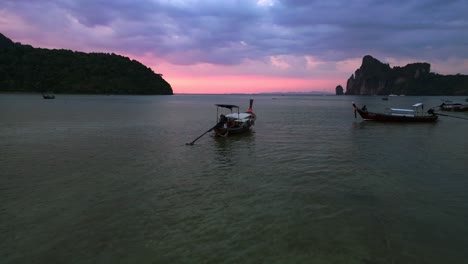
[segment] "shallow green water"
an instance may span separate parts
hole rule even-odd
[[[354,119],[351,101],[367,106],[369,110],[382,111],[387,107],[406,107],[421,101],[428,107],[440,104],[441,97],[397,97],[383,102],[380,97],[235,95],[117,96],[58,95],[55,100],[43,100],[39,95],[0,95],[0,258],[2,263],[462,263],[468,259],[468,176],[468,121],[443,116],[436,124],[381,124]],[[236,104],[246,110],[249,98],[254,98],[254,110],[258,117],[253,133],[233,138],[216,139],[207,134],[190,147],[185,145],[214,125],[216,118],[215,103]],[[464,101],[463,97],[444,97],[456,101]],[[449,113],[468,119],[466,113]]]

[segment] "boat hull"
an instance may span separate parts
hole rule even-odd
[[[417,122],[415,123],[422,122],[435,122],[438,118],[439,117],[435,115],[427,116],[398,116],[386,114],[376,113],[363,111],[359,109],[357,109],[357,111],[361,117],[365,120],[370,120],[382,122]]]
[[[440,110],[445,111],[462,112],[468,111],[468,105],[464,104],[443,104],[440,106]]]
[[[228,136],[242,134],[250,132],[252,127],[251,125],[247,125],[240,127],[224,128],[226,127],[220,128],[214,128],[215,136]]]

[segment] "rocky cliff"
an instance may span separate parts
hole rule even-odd
[[[390,94],[419,95],[468,95],[468,76],[459,74],[455,75],[441,75],[430,72],[430,63],[415,63],[409,64],[403,67],[395,67],[391,68],[388,64],[383,63],[369,55],[365,55],[363,59],[361,67],[348,79],[346,87],[346,95],[386,95]]]
[[[335,89],[336,93],[335,91],[336,95],[344,95],[344,90],[342,86],[340,85],[338,85]]]

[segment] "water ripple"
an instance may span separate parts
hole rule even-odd
[[[467,124],[448,119],[432,124],[380,124],[354,119],[351,100],[375,109],[387,107],[379,98],[340,96],[313,97],[286,96],[274,101],[268,96],[256,96],[254,108],[259,118],[252,134],[234,138],[215,138],[208,133],[191,146],[185,145],[214,125],[213,103],[248,102],[248,96],[219,96],[125,97],[111,101],[104,97],[63,96],[50,104],[13,94],[14,101],[0,97],[3,113],[18,113],[2,117],[0,125],[0,193],[2,200],[0,211],[2,239],[0,253],[5,263],[73,262],[176,263],[419,263],[461,263],[466,259],[468,207],[466,168]],[[403,105],[421,99],[408,96],[392,103]],[[434,105],[440,98],[422,98],[427,105]]]

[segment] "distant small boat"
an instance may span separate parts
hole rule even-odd
[[[468,104],[454,103],[447,103],[443,102],[439,107],[440,110],[445,111],[450,111],[461,112],[468,111]]]
[[[55,95],[47,93],[43,93],[45,94],[42,94],[44,100],[45,99],[55,99]]]
[[[423,103],[418,103],[413,105],[413,109],[409,109],[389,108],[389,113],[380,113],[368,112],[366,106],[364,106],[360,109],[353,103],[355,118],[357,112],[365,120],[370,120],[382,122],[434,122],[438,119],[437,115],[433,113],[433,111],[429,110],[430,115],[423,114]]]
[[[251,127],[255,125],[256,115],[252,112],[253,99],[250,99],[250,104],[248,110],[242,114],[239,110],[239,106],[235,105],[225,104],[216,104],[217,108],[217,125],[213,129],[215,133],[215,136],[224,136],[240,134],[250,131]],[[224,115],[225,114],[218,115],[221,109],[229,109],[231,113]]]
[[[390,99],[387,97],[383,97],[382,100],[387,101]]]

